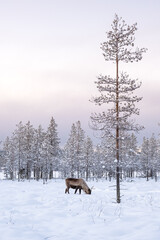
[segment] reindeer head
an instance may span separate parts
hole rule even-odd
[[[91,190],[92,189],[88,188],[86,189],[85,190],[86,195],[87,194],[91,194]]]

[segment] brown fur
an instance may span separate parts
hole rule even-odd
[[[67,193],[68,192],[69,194],[69,188],[77,189],[75,190],[75,194],[79,188],[79,194],[81,194],[81,190],[82,190],[87,194],[91,194],[91,189],[87,186],[86,182],[82,179],[70,178],[68,178],[66,179],[65,180],[67,188],[65,189],[65,193]]]

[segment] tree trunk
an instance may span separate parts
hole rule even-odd
[[[116,129],[116,158],[117,162],[116,173],[116,185],[117,199],[117,203],[120,203],[120,177],[119,160],[119,86],[118,77],[119,79],[118,72],[118,55],[116,58],[116,126],[117,124]]]

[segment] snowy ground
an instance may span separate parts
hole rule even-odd
[[[87,182],[90,187],[95,186],[91,195],[74,195],[74,190],[70,190],[70,194],[64,194],[65,185],[63,180],[53,180],[44,185],[40,182],[33,181],[29,182],[15,182],[4,180],[0,180],[0,239],[3,240],[88,240],[160,240],[160,182],[155,183],[154,181],[145,182],[145,179],[137,179],[133,182],[123,182],[121,187],[122,189],[122,204],[115,204],[115,191],[114,182],[101,181],[97,182]]]

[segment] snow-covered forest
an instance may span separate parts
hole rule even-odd
[[[52,116],[47,130],[44,130],[41,124],[36,130],[30,122],[17,124],[15,129],[10,137],[7,137],[3,143],[3,147],[1,153],[1,171],[3,170],[5,178],[13,180],[18,179],[18,181],[26,179],[33,179],[38,180],[43,179],[44,183],[49,179],[56,178],[77,177],[77,178],[81,177],[87,179],[98,179],[102,178],[110,180],[115,179],[116,156],[115,158],[114,144],[113,139],[106,136],[102,139],[101,143],[96,146],[93,143],[92,139],[87,136],[81,125],[80,120],[71,126],[70,134],[64,147],[60,147],[60,140],[58,135],[57,124]],[[160,173],[160,138],[156,138],[154,134],[149,139],[144,137],[142,145],[138,144],[136,137],[133,133],[130,135],[123,132],[123,140],[121,140],[120,164],[121,178],[122,179],[138,177],[145,177],[147,181],[150,178],[157,180]]]

